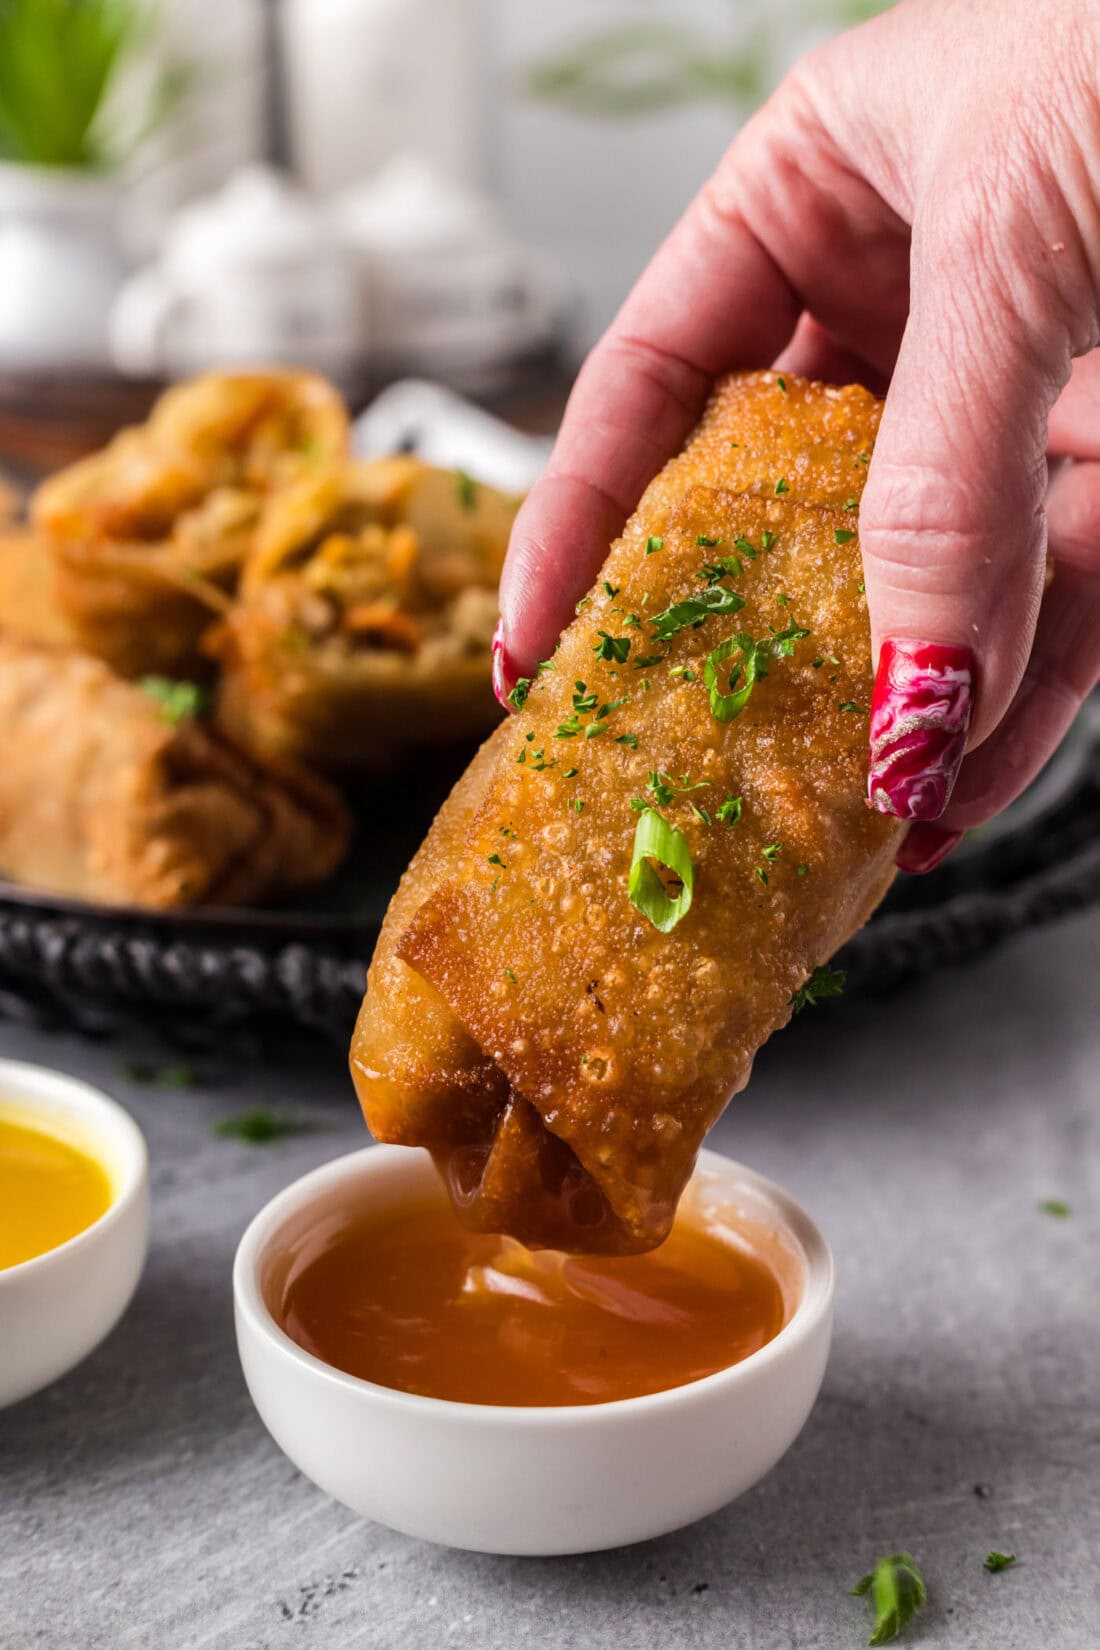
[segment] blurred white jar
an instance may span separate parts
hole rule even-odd
[[[170,223],[160,258],[133,277],[119,296],[111,322],[112,350],[117,369],[130,375],[185,374],[216,363],[286,362],[337,373],[366,347],[366,326],[358,267],[326,210],[269,168],[251,167],[233,177],[220,192],[184,208]]]
[[[456,183],[420,155],[408,154],[391,159],[374,177],[339,196],[332,207],[345,242],[359,254],[365,280],[373,358],[384,370],[429,372],[444,377],[491,373],[495,366],[543,346],[552,335],[560,304],[558,284],[544,263],[513,238],[492,202],[475,190]]]
[[[295,169],[309,187],[322,193],[337,190],[368,174],[392,156],[413,147],[456,181],[475,182],[480,178],[483,38],[482,0],[282,0],[281,21],[288,122]]]
[[[111,308],[125,274],[116,234],[120,195],[116,181],[74,170],[0,163],[0,371],[105,370],[109,363],[108,331]]]

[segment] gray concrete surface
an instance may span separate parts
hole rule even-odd
[[[752,1085],[719,1126],[715,1143],[789,1186],[815,1213],[836,1251],[840,1278],[835,1346],[822,1398],[801,1440],[769,1478],[737,1504],[680,1534],[627,1551],[556,1561],[497,1559],[431,1548],[360,1521],[302,1480],[261,1429],[241,1381],[233,1343],[229,1281],[233,1246],[251,1214],[286,1181],[364,1138],[338,1055],[283,1060],[179,1093],[123,1080],[119,1061],[146,1051],[0,1024],[0,1051],[74,1071],[117,1092],[146,1128],[154,1163],[154,1243],[143,1285],[125,1321],[90,1360],[51,1390],[0,1415],[0,1643],[4,1650],[208,1650],[440,1650],[782,1650],[860,1646],[870,1631],[867,1603],[846,1591],[881,1552],[907,1546],[926,1568],[930,1605],[906,1643],[987,1650],[1085,1650],[1100,1641],[1100,1103],[1100,914],[1021,940],[967,973],[947,973],[881,1005],[825,1004],[766,1051]],[[216,1119],[255,1101],[287,1103],[317,1116],[319,1131],[260,1148],[211,1136]],[[991,1577],[981,1567],[991,1547],[1019,1553],[1019,1567]],[[1068,1200],[1072,1216],[1058,1221],[1038,1209],[1047,1196]]]

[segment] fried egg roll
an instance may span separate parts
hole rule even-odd
[[[349,842],[350,824],[342,801],[327,783],[298,768],[262,769],[197,719],[191,684],[152,681],[146,689],[117,677],[100,661],[83,654],[53,650],[0,634],[0,875],[41,889],[98,903],[134,905],[157,909],[196,905],[236,905],[256,902],[321,881],[337,867]]]
[[[55,599],[50,552],[41,535],[24,525],[0,523],[0,622],[6,632],[23,640],[58,647],[71,647],[75,644],[72,630]]]
[[[218,722],[242,743],[264,755],[289,755],[345,776],[390,766],[403,753],[482,736],[501,716],[491,690],[491,639],[497,616],[497,585],[518,501],[460,474],[430,467],[407,455],[345,465],[306,479],[271,503],[243,572],[240,597],[208,642],[222,666]]]
[[[873,669],[858,542],[858,506],[881,407],[869,393],[756,372],[720,384],[687,448],[652,481],[547,666],[514,695],[518,713],[489,740],[448,801],[395,896],[376,948],[350,1058],[366,1120],[378,1138],[429,1147],[443,1170],[460,1216],[475,1228],[508,1232],[530,1245],[619,1253],[646,1251],[665,1238],[703,1137],[749,1074],[757,1048],[790,1017],[807,980],[867,918],[889,885],[902,826],[865,806],[867,731]]]
[[[199,662],[198,641],[234,586],[267,497],[313,469],[344,456],[348,440],[348,414],[338,391],[317,375],[288,371],[210,373],[166,391],[144,425],[123,431],[105,448],[46,479],[32,499],[32,520],[52,548],[57,599],[82,648],[106,660],[119,673],[132,676],[148,672],[192,673]]]

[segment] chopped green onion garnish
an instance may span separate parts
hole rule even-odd
[[[651,808],[645,807],[639,817],[635,832],[632,859],[628,883],[628,895],[634,905],[660,932],[668,933],[680,922],[691,906],[693,893],[694,868],[686,837]],[[663,867],[670,875],[670,884],[677,892],[671,892],[655,866]]]
[[[792,654],[795,641],[805,638],[809,631],[793,624],[782,632],[757,640],[746,633],[736,633],[711,652],[704,663],[703,677],[710,696],[711,712],[719,722],[727,723],[735,719],[745,708],[756,681],[767,677],[769,665],[777,659]],[[734,655],[740,655],[740,662],[730,670],[727,686],[729,691],[723,692],[719,684],[719,666]]]
[[[702,624],[711,614],[736,612],[745,605],[744,598],[725,587],[716,585],[671,606],[653,618],[654,638],[663,641],[668,640],[685,628],[694,628]]]

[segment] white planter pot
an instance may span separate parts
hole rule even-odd
[[[115,180],[68,170],[0,163],[0,371],[101,370],[109,367],[108,324],[111,307],[125,272],[115,232],[121,190]]]

